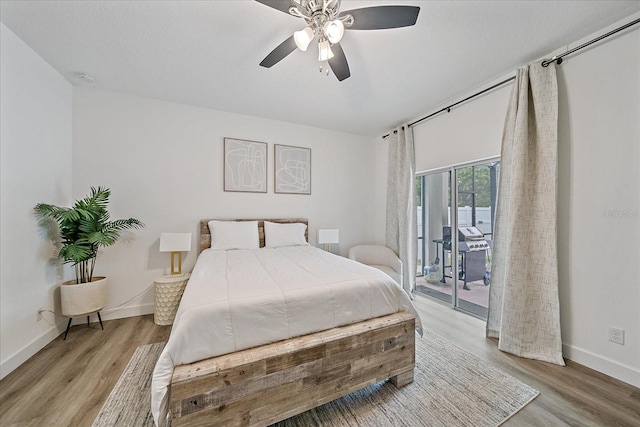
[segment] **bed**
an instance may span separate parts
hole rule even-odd
[[[264,220],[200,221],[200,253],[181,301],[169,339],[156,365],[152,380],[152,412],[157,425],[225,425],[266,426],[328,402],[379,381],[389,379],[399,388],[412,381],[415,362],[415,331],[421,332],[420,319],[405,292],[390,278],[378,270],[308,245],[307,221],[303,219],[272,219]],[[230,248],[218,245],[221,237],[214,237],[212,246],[211,227],[216,227],[215,236],[223,236],[221,230],[244,230],[253,229],[254,224],[258,229],[258,243],[252,247]],[[232,231],[235,240],[246,231]]]

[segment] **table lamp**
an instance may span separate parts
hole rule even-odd
[[[182,266],[182,252],[189,252],[191,248],[191,243],[192,233],[161,233],[159,252],[171,252],[171,276],[183,274],[181,268]],[[177,259],[177,267],[176,264],[176,257]]]
[[[318,243],[323,245],[323,249],[326,251],[330,251],[331,246],[329,245],[334,244],[339,244],[339,229],[318,229]]]

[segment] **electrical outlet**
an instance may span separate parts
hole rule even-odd
[[[38,322],[42,320],[42,312],[45,310],[39,309],[38,309],[36,313],[36,322]]]
[[[610,326],[609,329],[609,341],[622,345],[624,345],[624,329],[621,329]]]

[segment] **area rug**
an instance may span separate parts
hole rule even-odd
[[[381,382],[324,405],[273,425],[279,427],[297,427],[320,426],[338,427],[401,426],[411,427],[432,426],[498,426],[516,413],[540,393],[532,388],[432,332],[426,330],[423,338],[416,337],[416,368],[414,374],[414,382],[398,390],[388,382]],[[93,426],[154,426],[150,411],[150,394],[151,372],[165,343],[159,343],[139,347],[136,351],[94,422]]]
[[[150,400],[151,380],[154,367],[164,347],[165,342],[141,346],[137,348],[93,423],[93,427],[102,426],[148,426],[153,427],[154,423],[151,411]]]

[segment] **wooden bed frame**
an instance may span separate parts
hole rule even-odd
[[[382,380],[389,379],[399,388],[412,382],[415,363],[415,317],[406,311],[353,324],[232,353],[176,367],[171,381],[170,402],[172,426],[208,426],[212,425],[247,426],[266,426],[326,403]],[[200,249],[211,246],[207,219],[201,222]],[[285,223],[300,222],[307,224],[305,219],[270,219],[266,221]],[[260,220],[261,246],[265,244]]]

